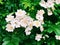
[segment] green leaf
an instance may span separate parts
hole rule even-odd
[[[56,35],[60,35],[60,25],[55,25],[51,27],[53,28]]]
[[[3,40],[3,44],[1,45],[19,45],[19,38],[15,36],[11,36],[13,37],[5,37]]]
[[[46,30],[48,33],[52,33],[53,31],[53,29],[52,28],[48,28],[48,30]]]
[[[2,43],[2,45],[6,45],[10,42],[8,41],[6,41]]]
[[[0,3],[3,4],[2,0],[0,0]]]
[[[57,25],[51,25],[53,26],[50,25],[46,31],[49,33],[52,33],[54,31],[56,35],[60,35],[60,25],[59,24]]]
[[[60,28],[58,27],[56,27],[54,31],[56,35],[60,35]]]
[[[2,40],[5,42],[5,41],[9,41],[11,39],[8,37],[6,37]]]

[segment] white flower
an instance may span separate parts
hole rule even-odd
[[[56,2],[55,0],[56,4],[60,4],[60,0],[56,0]]]
[[[33,21],[33,26],[38,27],[36,28],[40,27],[41,23],[40,25],[40,21]]]
[[[36,34],[35,40],[40,41],[42,37],[42,34]]]
[[[28,27],[25,29],[25,31],[26,35],[30,35],[31,33],[32,28]]]
[[[33,26],[33,19],[32,18],[28,16],[27,19],[28,23],[28,27],[32,28]]]
[[[10,24],[7,24],[6,26],[6,30],[9,32],[13,32],[15,28],[15,27]]]
[[[46,9],[48,10],[48,15],[51,16],[53,14],[51,10],[50,9]]]
[[[45,0],[40,0],[42,1],[39,3],[42,7],[46,8],[50,8],[54,6],[54,2],[56,1],[52,0],[47,0],[47,2],[43,1]]]
[[[50,1],[54,3],[56,1],[54,0],[48,0],[46,1]]]
[[[19,16],[14,17],[18,20],[21,20],[27,16],[25,15],[26,16],[20,16],[22,17]]]
[[[25,32],[30,32],[32,29],[33,28],[27,27],[25,30]]]
[[[56,35],[55,36],[57,40],[60,40],[60,36]]]
[[[30,35],[32,33],[30,32],[26,32],[26,35]]]
[[[26,28],[28,24],[28,22],[26,18],[25,18],[20,21],[21,25],[21,26]]]
[[[24,10],[20,9],[19,11],[18,9],[16,13],[15,11],[16,16],[22,16],[26,15],[26,12]]]
[[[19,28],[20,27],[20,23],[18,19],[15,18],[15,19],[10,22],[14,27]]]
[[[41,25],[40,27],[40,31],[43,32],[44,30],[43,26]]]
[[[47,4],[47,8],[50,8],[54,6],[54,2],[50,1],[47,1],[46,6]]]
[[[45,14],[44,10],[38,10],[36,15],[36,19],[44,21],[43,20],[44,17],[43,16],[44,12]]]
[[[39,3],[42,7],[47,8],[46,3],[44,0],[40,0],[42,1]]]
[[[14,19],[14,16],[11,15],[14,13],[10,13],[12,14],[7,15],[6,22],[8,22]]]
[[[26,28],[27,26],[32,26],[32,24],[31,24],[33,22],[33,19],[31,17],[27,16],[20,21],[21,23],[21,26]],[[31,25],[30,24],[31,24]]]
[[[33,18],[32,18],[29,16],[28,16],[25,18],[29,21],[27,22],[33,22]]]
[[[44,18],[43,16],[36,14],[36,19],[41,20],[45,19]]]
[[[38,10],[37,13],[39,15],[43,15],[45,13],[44,10],[40,9],[42,10]]]
[[[29,24],[28,22],[28,26],[31,30],[33,27],[33,22],[30,22]]]

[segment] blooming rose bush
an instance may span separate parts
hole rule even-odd
[[[60,0],[1,0],[0,3],[1,7],[0,8],[1,12],[0,13],[0,45],[60,45]]]

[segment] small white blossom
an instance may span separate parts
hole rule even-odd
[[[54,6],[54,2],[50,1],[48,1],[46,2],[47,8],[50,8]]]
[[[43,26],[41,25],[40,27],[40,31],[43,32],[44,30]]]
[[[39,3],[42,7],[47,8],[46,3],[44,0],[40,0],[42,1]]]
[[[44,17],[37,14],[36,17],[36,19],[41,20],[45,19],[44,18]]]
[[[43,15],[45,13],[44,10],[40,9],[42,10],[38,10],[37,13],[39,15]]]
[[[57,40],[60,40],[60,36],[56,35],[55,36]]]
[[[22,16],[26,15],[26,12],[24,10],[20,9],[19,11],[18,9],[16,13],[15,11],[16,16]]]
[[[8,22],[14,19],[14,16],[12,16],[13,13],[10,14],[6,16],[8,17],[4,20],[6,20],[6,22]]]
[[[54,2],[56,1],[52,0],[47,0],[47,2],[43,1],[45,0],[40,0],[42,1],[39,3],[42,7],[46,8],[50,8],[54,6]]]
[[[16,18],[10,22],[14,27],[19,28],[20,27],[20,23],[19,20],[17,20]]]
[[[41,26],[39,25],[41,25],[39,21],[33,21],[33,26],[37,27],[37,28]]]
[[[45,14],[44,10],[38,10],[36,15],[36,19],[41,20],[43,20],[44,17],[43,16],[44,12]]]
[[[6,25],[6,30],[9,32],[13,32],[15,28],[13,25],[9,24]]]
[[[53,14],[51,10],[50,9],[46,9],[48,10],[48,16],[51,16]]]
[[[25,30],[25,32],[30,32],[31,30],[30,26],[29,28],[28,26]]]
[[[60,4],[60,0],[55,0],[56,5],[57,4]]]
[[[36,34],[35,40],[40,41],[42,37],[42,34]]]
[[[33,27],[33,22],[30,22],[28,25],[28,26],[31,30]]]
[[[26,16],[20,16],[22,17],[19,16],[14,17],[18,20],[21,20],[27,16],[25,15]]]
[[[30,32],[26,32],[26,35],[30,35],[32,33]]]
[[[54,3],[56,1],[54,0],[46,0]]]
[[[30,35],[31,33],[32,28],[31,27],[27,27],[25,30],[26,35]]]
[[[32,26],[32,24],[31,23],[33,22],[33,19],[31,17],[27,16],[20,21],[21,22],[21,26],[26,28],[27,26],[29,26],[29,25]],[[31,25],[30,24],[31,24]]]
[[[28,26],[28,22],[26,18],[25,18],[20,21],[21,25],[21,26],[26,28]]]

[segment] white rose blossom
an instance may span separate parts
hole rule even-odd
[[[54,2],[49,0],[46,2],[47,8],[55,7],[54,6]]]
[[[40,41],[42,37],[42,34],[36,34],[35,40]]]
[[[48,13],[48,16],[51,16],[53,14],[51,10],[49,9],[47,9]]]
[[[15,28],[19,28],[21,23],[20,22],[20,21],[15,18],[15,19],[10,22]]]
[[[55,38],[58,40],[60,40],[60,36],[56,35],[55,34]]]
[[[44,0],[41,0],[39,4],[43,7],[46,8],[47,8],[46,3]]]
[[[40,9],[42,10],[38,10],[37,13],[39,15],[43,15],[45,13],[44,10]]]
[[[40,21],[44,19],[43,14],[45,13],[44,10],[38,10],[36,15],[36,19],[40,20]]]
[[[16,16],[22,16],[26,15],[26,12],[24,10],[20,9],[19,11],[18,9],[16,13],[15,11]]]
[[[32,28],[28,27],[25,29],[25,31],[26,35],[30,35],[31,33]]]
[[[42,7],[47,8],[55,7],[54,6],[54,2],[56,1],[52,0],[47,0],[47,2],[43,1],[45,0],[40,0],[42,1],[39,3]]]
[[[26,27],[25,28],[28,26],[28,22],[26,18],[23,18],[20,22],[22,27]]]
[[[30,30],[29,32],[26,32],[26,35],[30,35],[31,34]]]
[[[60,0],[55,0],[56,5],[57,4],[60,4]]]
[[[6,22],[8,22],[14,19],[14,16],[11,15],[14,13],[9,13],[11,14],[7,15],[6,19],[5,17]]]
[[[9,24],[6,25],[6,30],[9,32],[13,32],[15,28],[13,25]]]
[[[37,28],[41,26],[39,25],[41,25],[39,21],[33,21],[33,26],[37,27]]]

